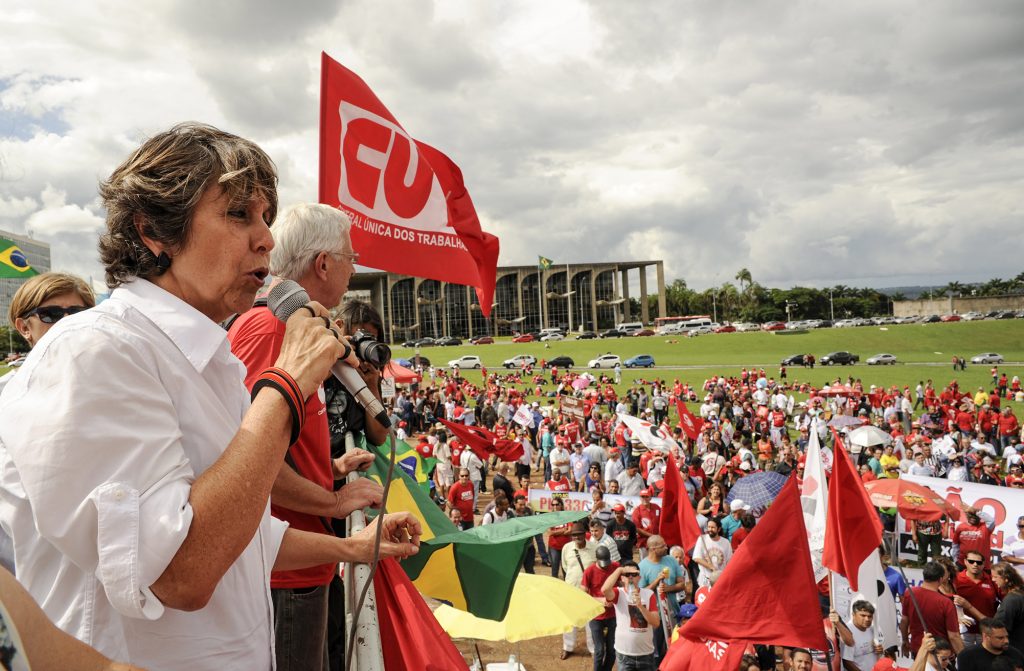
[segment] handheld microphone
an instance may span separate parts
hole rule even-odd
[[[331,368],[332,373],[353,396],[362,408],[367,411],[386,429],[391,429],[391,421],[381,402],[374,396],[356,370],[340,359]],[[297,283],[291,280],[282,280],[272,288],[268,296],[268,307],[277,318],[284,322],[297,310],[309,302],[308,293]]]

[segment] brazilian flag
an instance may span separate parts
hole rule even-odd
[[[396,467],[400,467],[404,473],[420,485],[423,491],[429,495],[433,491],[434,485],[432,477],[437,460],[433,458],[425,458],[405,441],[396,441]]]
[[[480,526],[464,531],[455,526],[431,498],[404,471],[396,466],[388,497],[386,513],[409,511],[418,518],[423,528],[419,553],[401,562],[402,568],[422,594],[445,602],[456,608],[467,611],[478,617],[499,621],[506,615],[515,581],[527,549],[534,536],[551,527],[584,518],[588,514],[583,511],[550,513],[512,519],[505,522]],[[370,478],[382,483],[388,471],[387,447],[370,448],[377,457],[367,473]]]
[[[40,274],[29,265],[28,261],[24,253],[14,242],[4,238],[0,238],[0,274],[0,278],[26,278]]]
[[[539,260],[538,262],[540,270],[549,270],[553,264],[552,260],[542,256],[538,256]]]

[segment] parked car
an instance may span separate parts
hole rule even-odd
[[[654,358],[650,355],[643,354],[641,355],[637,355],[626,360],[623,365],[627,368],[640,367],[652,367],[656,364]]]
[[[482,367],[482,363],[480,357],[475,355],[465,355],[459,358],[449,361],[447,366],[450,368],[458,367],[461,369],[478,369]]]
[[[444,337],[435,341],[435,344],[439,346],[461,346],[462,342],[459,338],[453,337]]]
[[[436,342],[432,337],[428,337],[421,338],[404,342],[401,346],[410,348],[434,346]]]
[[[785,366],[794,366],[801,365],[801,366],[805,364],[805,354],[795,354],[783,359],[780,363],[780,365]]]
[[[820,362],[821,365],[833,365],[837,364],[844,365],[853,365],[859,361],[859,356],[846,351],[835,351],[821,357]]]
[[[411,358],[401,358],[395,359],[396,363],[411,370],[415,368],[417,359],[415,356]],[[431,365],[430,359],[424,356],[419,356],[418,359],[420,367],[427,368]]]
[[[1012,319],[1016,317],[1016,314],[1012,311],[1002,311],[995,319]]]
[[[553,341],[561,341],[565,339],[563,334],[559,332],[552,333],[548,333],[541,336],[540,341],[546,342]]]
[[[535,338],[534,338],[533,334],[528,333],[524,334],[520,334],[514,337],[512,340],[513,343],[526,343],[533,342]]]
[[[598,369],[603,368],[614,368],[616,364],[621,365],[621,358],[617,355],[608,353],[608,354],[598,356],[588,362],[588,368]]]
[[[941,322],[941,318],[937,315],[930,315],[922,317],[918,322],[924,324],[931,323],[937,323]]]
[[[599,338],[619,338],[629,335],[625,332],[615,328],[611,328],[604,331],[600,334]]]
[[[897,357],[894,355],[886,353],[879,353],[865,360],[867,365],[895,365],[897,362]]]
[[[494,338],[490,336],[480,336],[470,339],[470,344],[478,345],[487,344],[494,344]]]
[[[942,322],[958,322],[962,319],[960,315],[954,314],[949,314],[943,316],[940,318]]]
[[[548,368],[554,367],[563,368],[570,368],[574,366],[574,360],[568,356],[557,356],[545,362],[545,367]]]
[[[962,315],[962,320],[969,321],[981,320],[985,317],[982,313],[975,311],[970,311]]]
[[[750,332],[757,331],[761,328],[758,324],[752,323],[744,323],[735,323],[734,325],[736,328],[737,332]]]
[[[786,326],[784,322],[775,321],[773,322],[769,322],[762,324],[761,329],[764,331],[776,331],[785,330]]]
[[[648,329],[641,329],[635,331],[630,334],[634,337],[649,337],[655,335],[655,331]]]
[[[999,353],[983,353],[975,356],[971,358],[971,364],[1001,364],[1004,362],[1004,358]]]
[[[510,369],[523,367],[523,365],[535,365],[537,361],[536,357],[526,354],[521,354],[509,359],[505,360],[502,365],[506,368]]]
[[[732,333],[737,331],[737,327],[733,325],[722,325],[714,329],[714,333]]]
[[[598,337],[596,333],[592,331],[584,331],[577,334],[575,338],[577,340],[581,340],[594,339]]]

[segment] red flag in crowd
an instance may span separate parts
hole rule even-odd
[[[466,425],[445,420],[439,418],[438,421],[448,428],[459,439],[483,460],[488,459],[492,454],[497,456],[503,461],[512,462],[520,458],[524,453],[524,449],[521,443],[507,439],[503,439],[481,425]]]
[[[826,567],[847,578],[853,590],[858,591],[858,574],[860,566],[868,556],[878,548],[881,542],[883,528],[878,515],[842,443],[836,436],[832,474],[829,486],[827,517],[822,561]]]
[[[377,605],[381,644],[384,658],[384,666],[387,671],[403,671],[407,669],[422,669],[426,671],[468,671],[468,667],[461,654],[438,622],[423,598],[396,560],[388,558],[380,561],[373,581]]]
[[[682,477],[673,456],[669,453],[666,458],[667,462],[664,479],[665,487],[662,495],[663,499],[660,526],[661,535],[668,546],[678,545],[688,550],[694,546],[701,534],[694,510],[686,491]],[[689,555],[684,554],[687,563],[689,563]]]
[[[710,593],[693,618],[681,628],[681,636],[697,641],[705,639],[735,643],[743,642],[826,649],[821,613],[805,528],[801,522],[802,512],[796,478],[790,478],[764,516],[729,561]]]
[[[687,436],[692,440],[696,440],[700,433],[703,425],[703,420],[693,415],[682,400],[677,399],[676,404],[680,419],[679,425]]]
[[[738,668],[746,645],[741,642],[729,642],[713,640],[706,640],[694,641],[681,637],[670,646],[659,668],[663,671],[733,671]]]
[[[341,208],[352,217],[352,246],[359,251],[362,266],[476,287],[481,312],[488,317],[492,306],[499,246],[497,237],[483,232],[458,166],[440,151],[412,138],[361,78],[323,53],[322,57],[319,202]]]

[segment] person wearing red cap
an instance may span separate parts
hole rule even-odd
[[[649,487],[640,491],[641,504],[634,509],[632,516],[632,520],[636,527],[638,536],[637,547],[641,549],[646,548],[648,538],[658,534],[660,530],[660,506],[651,502],[653,492]]]

